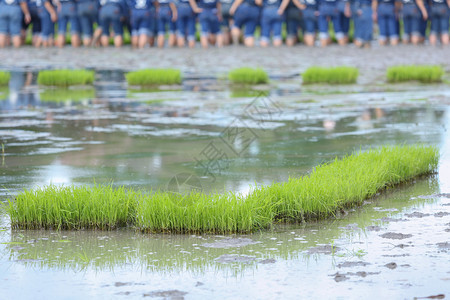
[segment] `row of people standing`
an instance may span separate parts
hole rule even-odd
[[[134,47],[143,47],[156,41],[158,47],[164,47],[166,34],[169,46],[183,46],[187,43],[191,47],[195,47],[197,19],[200,24],[200,41],[203,47],[213,44],[221,46],[230,42],[237,43],[243,37],[245,46],[253,46],[255,42],[255,31],[258,25],[261,29],[260,45],[267,46],[271,40],[274,46],[282,45],[282,23],[286,23],[286,43],[291,46],[297,41],[299,29],[303,31],[303,39],[306,45],[313,46],[318,32],[321,46],[327,46],[331,41],[329,34],[330,23],[332,23],[335,37],[339,44],[343,45],[347,44],[351,18],[354,25],[354,41],[359,46],[367,45],[372,39],[374,21],[378,23],[379,33],[378,39],[382,45],[388,43],[394,45],[399,42],[400,18],[403,22],[403,40],[417,44],[424,40],[428,22],[431,23],[430,32],[430,43],[435,44],[440,40],[444,45],[449,43],[450,0],[180,0],[176,2],[170,0],[0,0],[0,47],[4,47],[9,41],[17,48],[23,41],[23,33],[28,24],[33,24],[33,43],[37,46],[52,46],[55,33],[55,21],[58,25],[57,46],[64,46],[66,39],[66,32],[70,26],[71,42],[73,46],[88,45],[98,42],[105,47],[113,36],[115,46],[122,46],[124,27],[128,28],[131,34],[131,42]]]

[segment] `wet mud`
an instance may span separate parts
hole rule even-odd
[[[381,273],[382,272],[371,272],[359,271],[357,272],[353,272],[341,273],[337,272],[336,274],[330,275],[330,276],[334,277],[334,281],[339,283],[350,279],[353,277],[359,277],[364,278],[371,275],[377,275]]]
[[[406,234],[400,233],[388,232],[381,235],[379,235],[383,238],[387,239],[391,239],[400,240],[409,238],[413,236],[412,234]]]
[[[172,300],[183,300],[185,295],[189,294],[186,292],[181,291],[177,290],[168,290],[166,291],[156,291],[148,293],[143,294],[143,297],[147,297]]]
[[[254,257],[247,256],[233,255],[226,254],[216,258],[216,260],[217,262],[222,263],[250,263],[255,261],[257,259]]]
[[[366,266],[371,264],[366,262],[361,261],[351,262],[352,261],[348,261],[337,265],[338,268],[347,268],[349,267]]]
[[[260,243],[261,242],[253,241],[252,239],[246,238],[224,238],[222,239],[217,241],[213,243],[206,243],[202,244],[203,247],[212,248],[222,248],[239,247],[243,247],[249,245]]]
[[[331,254],[341,250],[341,248],[333,245],[321,245],[308,249],[308,253],[312,255],[313,254]]]
[[[427,214],[419,212],[414,212],[410,214],[405,214],[406,217],[412,218],[416,217],[417,218],[421,218],[426,217],[431,215],[429,214]]]

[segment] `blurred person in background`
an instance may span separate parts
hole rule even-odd
[[[217,0],[198,0],[198,5],[195,0],[190,0],[191,7],[195,13],[198,13],[199,23],[200,21],[201,31],[200,40],[202,48],[208,48],[209,44],[213,45],[217,45],[219,47],[223,47],[223,39],[222,34],[220,28],[221,20],[222,22],[221,3]]]
[[[414,0],[400,0],[400,6],[401,18],[403,22],[403,31],[402,42],[405,44],[413,43],[415,45],[419,44],[421,34],[420,31],[420,25],[422,16],[419,8]]]
[[[133,48],[144,48],[149,42],[151,35],[153,38],[153,34],[155,23],[155,11],[153,3],[153,0],[128,0],[128,6],[130,9],[131,37],[131,43]]]
[[[177,43],[178,47],[184,47],[187,41],[189,48],[194,48],[196,40],[196,14],[191,6],[188,0],[179,0],[177,4]]]
[[[99,3],[95,0],[77,0],[77,16],[80,24],[80,28],[82,36],[82,41],[84,46],[88,46],[91,45],[93,36],[94,24],[98,22],[98,9]]]
[[[374,21],[378,23],[379,30],[379,34],[378,38],[380,45],[386,45],[389,43],[394,46],[398,44],[399,39],[398,30],[398,23],[397,25],[398,17],[398,5],[396,5],[396,0],[375,0],[373,15]]]
[[[13,46],[17,48],[23,44],[21,36],[21,28],[22,20],[24,20],[26,24],[30,23],[31,18],[26,0],[0,0],[0,48],[3,48],[8,45],[11,41]]]
[[[177,10],[175,3],[171,0],[157,0],[157,6],[156,15],[158,32],[157,43],[158,47],[160,48],[164,47],[165,41],[166,30],[168,30],[168,46],[171,47],[175,46],[176,42],[176,30]]]
[[[71,44],[73,47],[77,47],[81,45],[80,34],[80,26],[77,14],[76,4],[75,0],[56,0],[57,13],[58,23],[58,35],[56,41],[56,45],[59,47],[63,47],[66,42],[66,32],[68,28],[68,25],[70,25],[71,40]]]
[[[37,0],[38,15],[39,15],[41,22],[41,32],[39,37],[35,45],[37,47],[53,47],[54,43],[55,22],[57,22],[57,15],[55,7],[52,4],[50,0]]]
[[[244,37],[244,45],[248,47],[253,47],[255,43],[255,38],[254,36],[257,24],[259,23],[260,9],[258,8],[262,6],[262,0],[235,0],[232,5],[230,9],[230,15],[233,16],[233,25],[231,33],[234,45],[239,44],[239,40],[241,35],[241,28],[245,26]]]
[[[284,19],[284,12],[287,5],[285,2],[283,6],[281,0],[263,0],[263,7],[261,21],[261,36],[260,45],[263,47],[267,47],[270,43],[270,39],[272,34],[272,42],[275,47],[278,47],[282,45],[282,38],[281,34],[282,26]]]
[[[102,46],[105,47],[109,46],[110,32],[110,26],[113,30],[113,41],[115,47],[121,47],[123,44],[123,22],[124,16],[127,12],[127,5],[125,0],[105,0],[100,2],[99,22],[101,26],[101,36],[100,41]]]

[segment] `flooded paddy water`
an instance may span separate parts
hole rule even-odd
[[[450,87],[448,74],[442,84],[422,85],[417,83],[394,85],[384,83],[384,70],[388,65],[404,63],[440,63],[449,73],[448,50],[428,48],[419,49],[401,46],[384,53],[378,48],[368,50],[332,48],[309,53],[304,49],[281,49],[285,59],[273,57],[275,49],[257,49],[251,53],[242,48],[202,51],[176,50],[153,52],[141,59],[145,52],[123,52],[107,49],[79,50],[77,58],[69,59],[77,50],[0,50],[0,67],[11,71],[12,77],[9,88],[0,89],[0,139],[3,146],[0,171],[0,199],[4,201],[22,190],[51,184],[80,185],[97,183],[151,190],[159,189],[183,192],[192,188],[212,192],[239,191],[246,194],[254,185],[268,184],[304,175],[316,165],[358,150],[382,145],[424,143],[438,146],[441,156],[438,173],[384,192],[359,208],[343,212],[334,219],[295,225],[276,225],[270,230],[243,235],[175,235],[141,234],[129,229],[113,231],[53,231],[11,230],[7,215],[1,214],[0,222],[0,299],[81,299],[125,299],[129,298],[172,299],[227,298],[231,299],[366,298],[408,299],[432,296],[443,298],[450,296],[450,179],[449,174],[450,126]],[[96,81],[93,88],[62,90],[45,89],[36,85],[37,70],[62,66],[96,69]],[[314,64],[359,66],[361,75],[356,86],[302,86],[298,73]],[[142,67],[168,67],[179,66],[185,76],[181,86],[164,86],[157,90],[138,90],[125,84],[124,72]],[[223,76],[229,69],[242,65],[245,60],[248,65],[265,67],[271,78],[271,84],[253,89],[230,86]],[[243,138],[232,138],[236,129],[245,133]],[[217,66],[211,65],[215,54],[220,58]]]

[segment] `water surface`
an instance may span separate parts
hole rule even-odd
[[[121,71],[99,72],[94,90],[49,91],[35,85],[35,73],[18,71],[12,73],[13,79],[0,102],[0,138],[3,145],[0,187],[2,202],[21,190],[51,184],[76,184],[109,183],[144,189],[183,189],[170,183],[173,178],[196,178],[195,183],[207,192],[248,191],[252,186],[287,180],[291,176],[302,176],[319,164],[355,151],[388,144],[417,143],[437,145],[441,153],[439,173],[385,192],[356,209],[322,222],[293,225],[276,224],[272,229],[247,235],[166,235],[144,234],[128,229],[109,232],[97,231],[33,231],[11,230],[6,215],[0,217],[0,286],[5,299],[91,298],[104,299],[142,298],[191,299],[218,297],[231,299],[258,298],[354,298],[369,297],[408,298],[449,293],[450,272],[447,268],[450,235],[449,162],[448,106],[450,91],[445,85],[402,92],[365,87],[360,91],[323,90],[319,87],[302,88],[291,78],[280,78],[261,91],[237,92],[221,81],[204,78],[186,80],[182,86],[142,91],[128,90]]]

